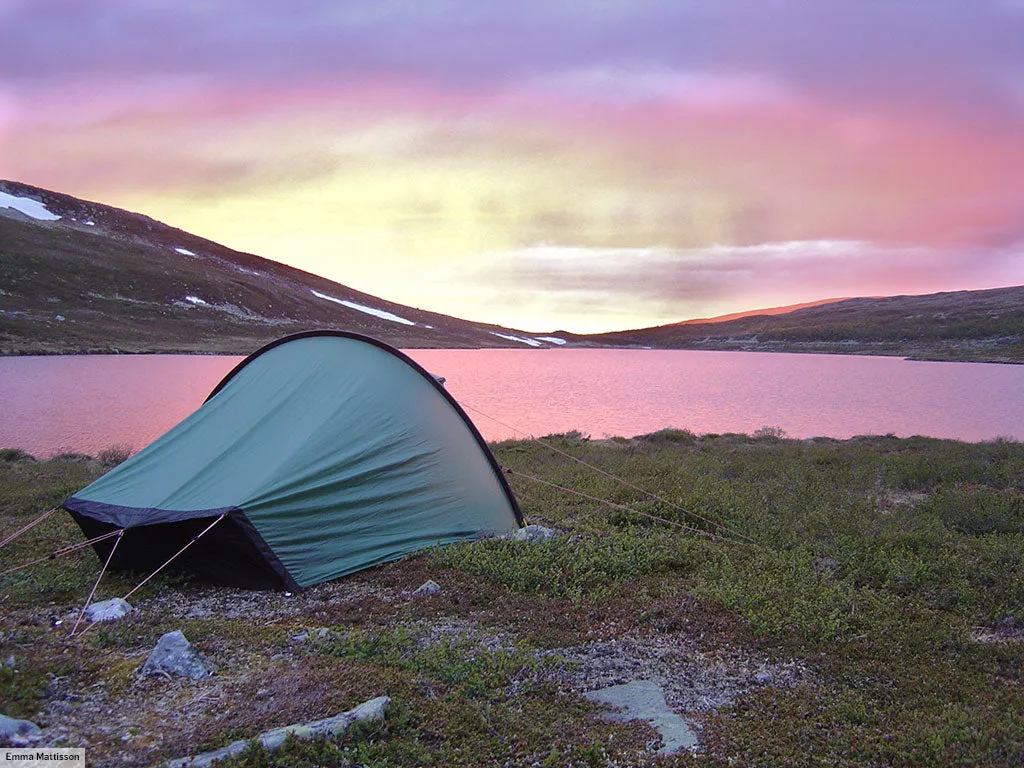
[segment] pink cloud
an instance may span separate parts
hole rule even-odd
[[[510,313],[517,303],[535,300],[539,292],[557,296],[563,312],[571,316],[588,315],[592,324],[612,328],[625,310],[646,315],[652,324],[727,313],[758,307],[819,300],[826,297],[916,294],[948,290],[981,289],[1024,283],[1024,242],[1007,248],[962,250],[915,247],[898,248],[857,241],[804,241],[768,243],[742,247],[718,246],[700,249],[678,250],[663,248],[596,248],[541,246],[491,255],[477,279],[484,291],[498,280],[502,292],[493,301],[508,303]]]
[[[781,80],[754,72],[719,72],[707,70],[677,70],[664,67],[636,64],[623,66],[604,65],[550,74],[528,80],[523,87],[528,92],[549,93],[558,98],[580,103],[600,103],[612,106],[633,106],[644,103],[657,103],[683,106],[701,110],[731,110],[790,104],[800,99],[795,89]]]

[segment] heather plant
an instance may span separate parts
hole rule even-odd
[[[133,454],[133,449],[131,445],[124,443],[117,443],[102,450],[97,454],[97,458],[106,469],[112,468],[126,461]]]

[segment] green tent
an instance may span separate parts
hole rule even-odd
[[[521,513],[502,472],[476,428],[439,381],[404,354],[370,338],[349,333],[324,331],[291,335],[256,351],[229,373],[197,411],[140,452],[63,503],[89,538],[125,528],[108,567],[151,572],[214,522],[224,516],[180,555],[175,564],[215,583],[255,588],[298,588],[320,583],[432,546],[513,530],[522,525]],[[94,545],[103,560],[110,554],[114,537]]]

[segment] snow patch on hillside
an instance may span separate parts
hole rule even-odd
[[[567,343],[565,339],[549,336],[539,336],[534,338],[538,339],[536,340],[548,342],[557,345],[563,345]]]
[[[11,208],[20,212],[34,219],[45,221],[54,221],[60,219],[62,216],[50,212],[42,202],[33,199],[17,196],[4,192],[0,191],[0,207]]]
[[[393,322],[411,326],[416,326],[415,322],[386,311],[369,307],[353,302],[341,299],[310,289],[310,292],[315,296],[376,317]]]
[[[209,306],[209,304],[204,300],[198,297],[189,295],[190,296],[185,296],[185,301],[186,301],[198,306]]]
[[[180,247],[174,247],[174,251],[182,255],[190,256],[195,257],[197,254],[187,249]]]
[[[542,343],[535,339],[503,334],[501,333],[491,331],[490,334],[504,339],[521,343],[534,347],[541,347]]]

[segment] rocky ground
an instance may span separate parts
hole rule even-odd
[[[41,744],[85,747],[95,764],[139,766],[190,753],[203,735],[220,731],[244,738],[237,723],[253,722],[249,737],[256,735],[260,723],[278,726],[331,714],[324,706],[297,706],[294,696],[300,690],[310,700],[325,696],[326,681],[309,671],[322,660],[318,652],[333,641],[346,639],[353,625],[320,624],[327,616],[387,617],[384,625],[370,619],[364,626],[401,628],[415,636],[419,648],[456,646],[466,653],[513,652],[522,641],[515,626],[496,626],[492,611],[459,611],[457,605],[473,599],[450,584],[438,594],[424,598],[414,596],[411,580],[421,576],[422,563],[402,563],[384,568],[385,582],[364,574],[297,593],[256,592],[194,584],[165,586],[134,604],[132,613],[116,621],[82,625],[76,637],[67,636],[80,610],[74,606],[48,606],[45,611],[20,610],[9,616],[2,648],[16,660],[43,638],[79,662],[79,669],[51,674],[36,721],[42,726]],[[762,653],[731,646],[712,648],[685,633],[653,633],[626,625],[620,633],[614,623],[602,626],[599,640],[547,648],[533,647],[527,653],[536,663],[521,665],[505,687],[510,696],[525,696],[538,684],[550,685],[561,695],[572,696],[631,681],[652,680],[660,685],[671,709],[699,721],[700,714],[728,707],[738,696],[757,686],[791,687],[808,680],[811,673],[800,661],[780,661]],[[140,673],[160,629],[181,626],[214,667],[212,676],[195,680],[164,673],[147,675]],[[247,626],[248,639],[212,635],[212,631],[234,624]],[[659,746],[658,733],[638,723],[639,737],[652,752]],[[381,682],[378,694],[387,694],[388,682]]]

